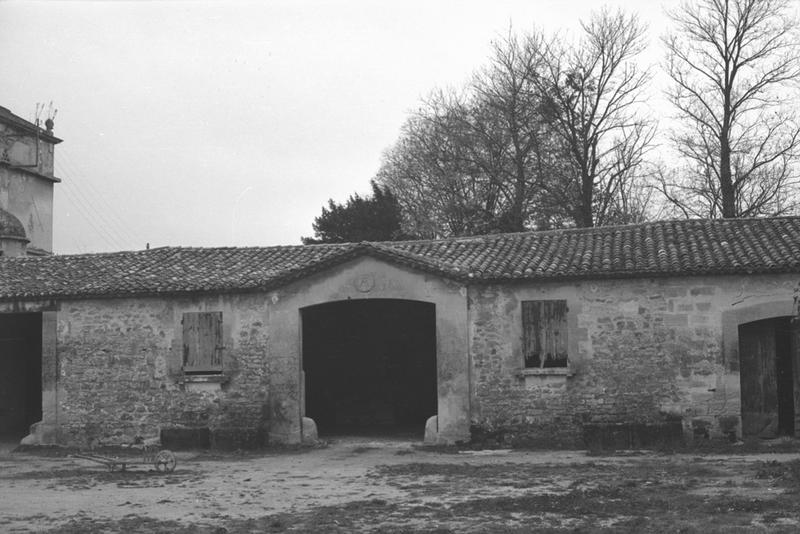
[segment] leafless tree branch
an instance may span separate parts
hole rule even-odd
[[[800,150],[800,126],[792,109],[798,106],[798,94],[789,88],[800,76],[800,40],[786,0],[698,0],[683,4],[669,15],[675,26],[674,32],[663,40],[668,54],[666,69],[673,82],[667,96],[684,120],[672,135],[673,144],[686,163],[681,173],[661,176],[661,193],[684,214],[702,214],[709,217],[744,217],[791,212],[797,205],[797,188],[800,183],[796,163]]]

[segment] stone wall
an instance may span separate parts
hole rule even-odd
[[[587,431],[606,425],[622,433],[650,432],[660,438],[677,428],[682,437],[741,435],[738,351],[738,324],[793,313],[792,300],[800,277],[791,275],[670,278],[464,286],[364,257],[265,294],[237,294],[222,296],[77,300],[38,304],[38,310],[15,302],[0,306],[0,311],[43,311],[43,430],[59,434],[52,441],[76,445],[130,442],[135,436],[152,437],[164,429],[186,429],[186,435],[210,435],[211,446],[261,445],[269,435],[275,441],[295,442],[302,439],[303,395],[301,332],[302,308],[343,299],[401,298],[436,304],[437,340],[438,442],[454,442],[471,437],[507,445],[583,446]],[[566,300],[569,365],[567,369],[523,369],[521,306],[523,300]],[[182,313],[197,311],[223,312],[224,382],[191,382],[182,374]]]
[[[55,387],[43,386],[43,419],[28,442],[86,446],[97,443],[128,443],[137,436],[152,437],[165,428],[175,442],[190,438],[209,441],[211,446],[259,445],[267,441],[293,443],[312,437],[304,435],[304,387],[302,370],[302,308],[319,304],[354,299],[403,299],[432,303],[436,310],[438,407],[434,441],[451,442],[469,437],[469,365],[467,345],[467,290],[463,285],[370,258],[360,258],[264,294],[236,294],[221,296],[156,298],[152,297],[64,300],[57,303],[35,303],[31,306],[50,310],[57,323],[55,359],[44,358],[43,376],[57,375]],[[183,355],[181,318],[184,312],[223,311],[224,383],[193,381],[180,370]],[[16,311],[19,306],[8,304],[8,311]]]
[[[158,436],[161,429],[210,429],[212,439],[230,446],[262,445],[268,423],[268,360],[265,356],[268,334],[266,297],[259,295],[235,295],[223,297],[114,299],[63,302],[57,315],[57,341],[59,383],[57,397],[61,443],[84,446],[99,443],[126,443],[138,436],[147,437]],[[182,313],[191,311],[223,311],[223,381],[190,382],[182,375]]]
[[[769,314],[789,314],[797,276],[774,276],[733,276],[615,280],[477,287],[470,288],[470,349],[474,368],[472,410],[473,436],[508,444],[583,446],[584,431],[597,425],[635,425],[645,428],[681,423],[684,436],[690,440],[696,434],[721,436],[739,432],[740,397],[737,353],[736,324],[724,325],[732,310],[759,309],[766,303],[780,303]],[[521,300],[565,299],[568,306],[568,342],[570,363],[568,370],[523,370]]]

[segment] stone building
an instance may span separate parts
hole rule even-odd
[[[61,181],[54,176],[54,148],[61,140],[53,135],[53,123],[49,118],[45,129],[14,114],[4,107],[0,107],[0,249],[4,255],[16,255],[20,254],[37,255],[51,254],[53,249],[53,185]],[[24,233],[18,236],[20,227]]]
[[[48,120],[46,131],[0,106],[0,257],[31,256],[48,255],[52,253],[53,207],[53,187],[60,180],[54,176],[54,146],[62,141],[52,135],[52,121]],[[41,336],[40,321],[33,315],[17,314],[12,317],[0,316],[0,436],[24,434],[31,423],[41,419],[41,351],[38,340]]]
[[[353,432],[412,431],[432,442],[449,443],[472,439],[515,445],[582,446],[587,438],[646,445],[651,440],[797,435],[800,430],[800,381],[794,299],[800,276],[800,218],[670,221],[625,226],[511,234],[429,241],[250,248],[168,248],[101,254],[0,259],[0,331],[24,332],[30,356],[40,361],[41,376],[19,375],[41,400],[41,418],[25,441],[79,445],[129,440],[138,435],[189,436],[197,443],[234,447],[306,440],[314,419],[321,436]]]

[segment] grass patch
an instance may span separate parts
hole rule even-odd
[[[10,474],[2,477],[3,480],[33,480],[49,482],[48,489],[67,488],[73,490],[84,490],[105,485],[114,485],[121,488],[130,487],[158,487],[202,480],[203,476],[193,471],[178,469],[174,472],[165,474],[147,466],[140,466],[139,469],[112,472],[104,469],[90,468],[73,468],[27,471]]]
[[[676,493],[664,494],[661,490],[646,491],[636,488],[604,486],[589,490],[575,490],[559,495],[541,494],[473,499],[449,505],[388,502],[381,499],[354,501],[338,506],[323,506],[307,512],[275,514],[251,519],[221,519],[215,524],[184,524],[173,521],[159,521],[139,516],[130,516],[118,521],[107,521],[84,517],[76,518],[47,532],[62,534],[98,531],[114,533],[148,533],[163,532],[213,534],[248,532],[275,533],[348,532],[415,533],[486,532],[512,533],[533,532],[592,532],[609,533],[670,532],[701,533],[753,532],[753,516],[763,517],[763,522],[770,525],[770,532],[791,532],[797,529],[790,521],[798,516],[798,502],[789,498],[748,499],[723,496],[700,499],[694,496]]]
[[[115,521],[76,515],[50,531],[56,533],[99,532],[232,534],[253,532],[276,533],[430,533],[490,533],[559,532],[607,533],[674,532],[709,534],[757,532],[800,532],[800,459],[780,462],[741,458],[738,452],[732,460],[704,456],[634,456],[613,460],[594,459],[573,463],[536,464],[500,459],[485,460],[442,458],[437,462],[393,460],[393,464],[374,467],[363,482],[367,486],[394,488],[389,494],[374,490],[370,498],[308,509],[301,506],[290,511],[245,519],[210,512],[193,524],[130,515]],[[184,481],[197,474],[190,472],[153,476],[146,472],[110,473],[99,469],[91,473],[70,467],[46,472],[30,471],[5,478],[52,477],[54,485],[85,484],[115,484],[119,487],[142,487],[171,480]],[[374,448],[365,446],[352,450],[358,455]]]
[[[771,461],[761,462],[757,465],[755,477],[759,479],[767,479],[787,487],[800,489],[800,459],[786,462]]]

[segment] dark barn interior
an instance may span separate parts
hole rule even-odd
[[[740,370],[742,413],[742,432],[744,436],[753,436],[767,439],[779,436],[791,436],[795,434],[795,391],[797,387],[798,363],[798,327],[793,324],[790,317],[777,318],[751,322],[739,326]]]
[[[41,420],[42,411],[41,364],[42,338],[42,318],[40,313],[10,313],[0,315],[0,437],[18,439],[26,435],[31,424]]]
[[[306,415],[314,419],[321,435],[351,434],[358,435],[398,435],[422,437],[426,419],[437,413],[437,389],[435,305],[407,300],[371,299],[344,301],[313,306],[302,310],[303,338],[303,366],[305,373],[306,401]]]

